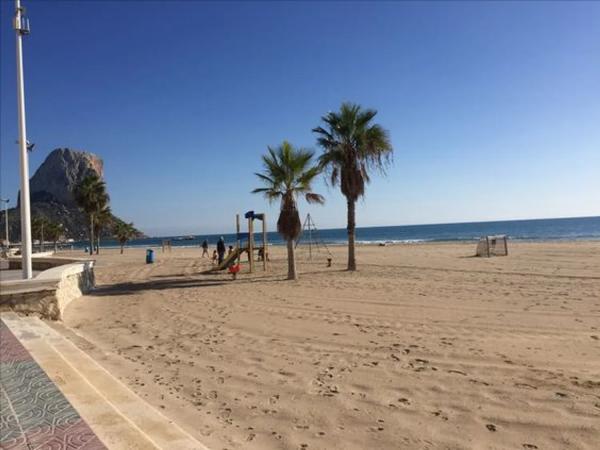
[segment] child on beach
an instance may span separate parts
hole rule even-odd
[[[203,250],[202,252],[202,256],[203,258],[206,254],[207,258],[209,256],[208,249],[208,242],[206,239],[202,242],[202,246],[201,244]]]
[[[217,263],[218,257],[217,250],[214,250],[213,252],[212,259],[212,263],[215,264]]]

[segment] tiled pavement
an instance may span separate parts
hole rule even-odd
[[[46,449],[58,450],[67,449],[77,449],[94,450],[106,448],[69,402],[4,323],[0,319],[0,448],[8,450],[17,449],[21,450]]]

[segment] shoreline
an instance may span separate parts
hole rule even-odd
[[[474,238],[470,239],[442,240],[421,240],[413,239],[405,240],[373,241],[356,241],[356,247],[368,247],[387,246],[427,245],[472,244],[476,244],[480,238]],[[600,237],[564,238],[511,238],[508,235],[508,242],[519,243],[528,243],[532,244],[539,243],[579,243],[584,242],[595,243],[600,242]],[[162,245],[151,244],[147,245],[141,244],[135,244],[131,245],[125,245],[123,249],[139,249],[144,248],[161,249]],[[192,249],[201,249],[200,244],[190,245],[182,245],[172,244],[171,248]],[[325,245],[338,248],[347,246],[347,242],[337,242],[333,243],[325,242]],[[120,250],[120,245],[109,245],[105,246],[101,244],[100,250]],[[286,247],[285,243],[275,243],[269,242],[268,245],[279,248]],[[78,241],[78,246],[73,245],[73,251],[83,250],[85,246]],[[71,251],[66,249],[59,246],[59,251]],[[50,244],[45,244],[52,250],[53,246]],[[209,248],[214,246],[216,244],[209,244]],[[20,244],[14,244],[15,247]],[[231,244],[227,241],[226,244]]]

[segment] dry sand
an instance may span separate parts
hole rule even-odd
[[[284,248],[275,249],[270,273],[242,274],[236,282],[225,274],[200,276],[199,271],[209,263],[199,258],[200,249],[174,249],[172,253],[157,252],[157,264],[145,265],[143,250],[105,251],[97,259],[97,291],[72,303],[66,312],[64,326],[59,328],[148,401],[213,449],[505,449],[600,449],[600,243],[511,243],[509,257],[471,258],[476,244],[431,244],[358,248],[359,272],[344,272],[345,247],[334,248],[334,266],[326,269],[322,253],[313,263],[299,261],[301,281],[285,282]]]

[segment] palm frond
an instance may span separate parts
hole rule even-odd
[[[338,112],[332,112],[322,117],[323,126],[314,127],[313,131],[317,136],[317,144],[324,149],[319,159],[319,163],[332,185],[340,184],[342,192],[347,198],[354,199],[364,195],[365,184],[370,180],[370,171],[375,170],[383,173],[392,160],[393,151],[388,132],[378,124],[371,123],[377,114],[375,109],[364,109],[358,104],[343,102]]]
[[[322,195],[310,192],[311,193],[306,193],[305,196],[306,201],[310,204],[321,204],[321,205],[325,203],[325,199]]]
[[[281,199],[281,205],[278,223],[278,230],[286,239],[297,237],[300,231],[301,225],[295,199],[302,193],[309,202],[320,203],[324,201],[323,197],[312,192],[311,184],[321,171],[321,166],[314,161],[314,150],[294,147],[289,141],[284,141],[278,147],[267,147],[267,153],[262,156],[263,170],[255,174],[263,186],[252,190],[252,193],[264,195],[271,202],[277,199]]]

